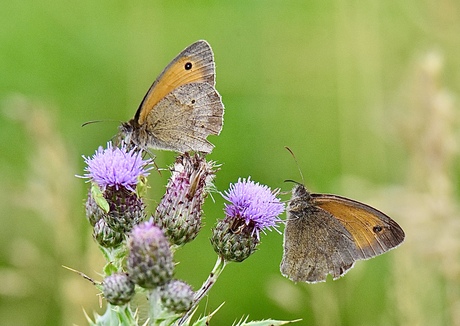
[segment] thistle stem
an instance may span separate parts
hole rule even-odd
[[[149,295],[150,311],[150,315],[149,317],[152,324],[153,325],[158,325],[157,320],[160,315],[162,311],[159,302],[160,301],[158,289],[154,289],[150,291]]]
[[[192,306],[184,315],[178,322],[178,326],[182,325],[187,322],[193,312],[201,300],[209,291],[215,283],[225,267],[227,262],[223,258],[219,256],[214,267],[211,272],[207,279],[203,284],[199,290],[195,294],[193,304]]]

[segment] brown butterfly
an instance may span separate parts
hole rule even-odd
[[[284,252],[280,268],[282,274],[295,282],[300,281],[309,283],[324,282],[329,273],[335,279],[340,277],[353,267],[355,261],[368,259],[386,252],[398,246],[403,242],[405,235],[401,227],[389,217],[376,209],[357,201],[335,195],[323,194],[313,194],[307,191],[304,185],[298,184],[293,189],[292,196],[287,209],[287,219],[284,234]]]
[[[212,49],[206,41],[200,40],[190,45],[169,63],[152,85],[142,101],[133,119],[121,125],[119,129],[119,138],[129,146],[144,149],[150,148],[175,151],[179,152],[196,151],[207,153],[211,152],[214,146],[206,139],[209,134],[218,135],[222,129],[224,108],[221,97],[215,88],[215,67]]]

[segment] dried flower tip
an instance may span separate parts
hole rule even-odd
[[[148,289],[152,289],[156,287],[164,284],[172,278],[174,265],[171,252],[169,247],[169,243],[160,228],[154,225],[153,220],[142,223],[134,227],[128,239],[128,247],[129,251],[127,261],[127,270],[133,281],[140,286]]]
[[[192,307],[194,295],[194,292],[189,284],[179,280],[173,280],[161,287],[160,294],[161,301],[164,307],[171,311],[176,313],[180,313],[184,312],[188,310]]]
[[[202,223],[201,219],[202,211],[202,206],[207,195],[207,189],[211,187],[215,174],[215,162],[207,162],[204,157],[197,154],[190,156],[188,152],[177,157],[172,173],[167,185],[166,192],[157,208],[154,216],[154,220],[157,225],[161,227],[172,244],[178,245],[182,245],[194,239],[201,228]]]
[[[110,304],[115,305],[122,305],[127,303],[131,300],[135,293],[135,285],[130,279],[128,275],[124,273],[117,273],[109,276],[104,279],[103,284],[103,294],[106,299]]]

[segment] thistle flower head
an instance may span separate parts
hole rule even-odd
[[[127,269],[131,278],[135,283],[144,288],[151,289],[164,284],[172,278],[174,265],[168,241],[161,229],[154,225],[153,221],[151,220],[135,226],[132,230],[128,239],[128,247],[129,251],[127,261]]]
[[[211,187],[215,174],[215,166],[214,162],[207,162],[204,157],[197,154],[190,156],[187,152],[185,154],[178,156],[172,170],[172,174],[167,185],[166,192],[156,210],[154,217],[155,223],[162,228],[171,243],[178,245],[182,245],[194,239],[197,235],[201,227],[202,206],[207,195],[207,189]]]
[[[240,262],[246,259],[255,251],[256,247],[260,241],[259,233],[271,228],[276,228],[277,223],[281,221],[278,217],[284,210],[284,206],[276,196],[277,191],[272,191],[266,186],[261,185],[248,179],[239,179],[237,183],[231,185],[229,190],[222,196],[230,202],[225,208],[226,218],[219,221],[213,231],[211,242],[216,253],[226,261],[233,261]]]
[[[144,206],[142,200],[135,191],[138,184],[142,183],[151,168],[151,160],[143,160],[140,152],[133,149],[128,151],[123,143],[120,147],[113,147],[109,141],[105,150],[101,146],[92,157],[84,157],[87,165],[85,169],[88,172],[82,177],[90,179],[92,185],[86,205],[87,218],[94,227],[99,219],[103,219],[110,228],[119,233],[129,232],[133,226],[145,219]]]
[[[144,177],[148,176],[148,172],[152,167],[150,165],[153,160],[143,160],[142,156],[142,152],[131,149],[129,152],[123,143],[120,148],[113,147],[111,142],[108,142],[106,150],[100,147],[92,157],[83,157],[87,166],[84,170],[88,172],[83,176],[89,179],[100,187],[103,192],[108,187],[112,187],[117,190],[121,187],[134,191],[140,177]]]
[[[237,219],[243,219],[246,225],[251,226],[259,239],[259,232],[267,229],[276,228],[277,223],[281,221],[278,217],[284,210],[284,206],[276,196],[279,190],[272,191],[268,186],[262,185],[249,179],[239,179],[236,184],[231,184],[229,190],[224,193],[223,197],[231,203],[225,205],[225,212],[227,216]]]

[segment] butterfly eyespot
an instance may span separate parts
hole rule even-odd
[[[378,226],[374,226],[373,229],[374,232],[377,233],[381,232],[383,229],[381,226],[377,225]]]
[[[189,70],[192,69],[192,63],[190,62],[186,62],[184,66],[185,70]]]
[[[196,104],[194,103],[196,102],[194,98],[191,102],[191,104]]]

